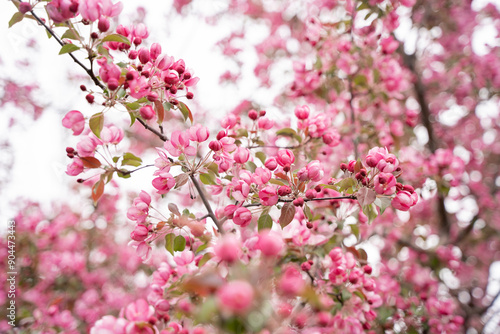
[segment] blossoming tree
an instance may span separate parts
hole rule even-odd
[[[88,219],[77,213],[59,213],[48,230],[40,212],[21,212],[17,219],[24,227],[20,231],[27,245],[22,249],[20,298],[24,303],[16,325],[23,331],[113,333],[446,333],[489,331],[495,328],[497,293],[488,288],[490,265],[499,258],[499,147],[498,139],[500,70],[498,34],[482,54],[473,49],[474,32],[485,23],[500,26],[500,12],[491,4],[479,10],[468,1],[329,0],[289,1],[227,0],[221,11],[203,19],[215,24],[225,15],[242,19],[219,45],[236,70],[224,73],[220,81],[238,86],[244,76],[239,71],[244,58],[239,47],[251,26],[264,26],[268,34],[253,46],[258,59],[254,72],[262,87],[271,87],[293,73],[271,105],[260,105],[250,97],[222,117],[217,128],[203,126],[215,111],[205,111],[195,102],[198,79],[185,61],[169,54],[157,41],[149,41],[148,22],[126,25],[120,21],[121,3],[108,0],[55,0],[48,2],[14,2],[17,8],[9,26],[32,18],[61,46],[60,55],[71,57],[90,79],[80,86],[89,109],[69,111],[61,122],[78,139],[65,150],[69,160],[66,173],[88,191],[97,211]],[[135,184],[136,196],[126,212],[116,210],[121,181]],[[83,222],[104,216],[109,228],[87,233],[81,228]],[[399,39],[395,31],[403,23],[418,38],[414,46]],[[173,1],[178,15],[188,15],[200,1]],[[108,241],[123,230],[130,234],[128,246],[117,246]],[[148,289],[123,278],[138,272],[146,273]],[[149,184],[134,183],[135,171],[149,169]],[[279,110],[279,119],[264,111],[270,107]],[[128,217],[129,225],[113,224]],[[61,294],[61,288],[73,292],[72,296]],[[107,254],[101,262],[95,252]]]

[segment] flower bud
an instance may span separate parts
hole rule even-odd
[[[222,145],[218,140],[216,141],[214,140],[209,143],[209,147],[212,151],[216,152],[222,149]]]
[[[150,48],[150,57],[152,60],[156,60],[161,53],[162,52],[161,45],[157,43],[153,43]]]
[[[292,191],[290,187],[285,185],[278,187],[278,195],[281,196],[286,196],[290,194],[291,194]]]
[[[148,49],[144,47],[142,47],[139,51],[138,55],[139,61],[143,64],[145,64],[149,62],[150,58],[150,54]]]
[[[149,120],[153,118],[155,114],[155,112],[151,106],[149,105],[148,105],[141,107],[140,110],[139,109],[141,117],[147,120]]]
[[[252,111],[251,109],[248,113],[249,118],[253,120],[254,120],[258,119],[259,115],[258,115],[257,111],[256,111],[252,109]]]
[[[31,11],[32,8],[29,2],[20,2],[19,5],[19,11],[24,14],[25,14],[30,11]]]
[[[103,33],[109,30],[110,26],[110,22],[108,18],[104,16],[99,17],[98,26],[99,31]]]
[[[275,158],[270,158],[266,160],[265,165],[266,168],[272,171],[276,169],[278,164]]]
[[[131,238],[136,241],[142,241],[146,239],[148,235],[149,231],[147,227],[144,225],[141,224],[136,226],[133,232],[131,232]]]
[[[303,206],[304,202],[304,199],[300,197],[298,198],[293,201],[293,205],[299,207],[299,206]]]

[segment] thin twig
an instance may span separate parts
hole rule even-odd
[[[318,198],[308,199],[304,199],[304,202],[319,201],[335,200],[348,199],[358,199],[353,195],[349,195],[349,196],[329,197]],[[249,204],[243,205],[243,207],[257,207],[263,205],[260,203],[253,203]],[[278,202],[285,203],[293,202],[295,200],[293,199],[279,199]]]
[[[69,56],[81,67],[84,69],[96,85],[100,87],[103,91],[104,90],[106,89],[104,85],[99,81],[91,69],[88,68],[75,57],[72,52],[68,52]],[[32,9],[30,12],[37,21],[55,38],[58,43],[62,46],[66,45],[54,32],[54,31],[41,20],[34,12]]]

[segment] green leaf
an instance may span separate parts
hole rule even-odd
[[[165,246],[166,250],[170,252],[173,256],[174,254],[174,243],[175,235],[172,233],[170,233],[165,236]]]
[[[258,222],[258,230],[259,232],[265,229],[271,229],[273,225],[273,221],[271,216],[267,214],[263,214],[259,217]]]
[[[382,214],[385,210],[385,209],[391,205],[391,199],[388,197],[377,197],[374,202],[375,205],[380,208],[380,214]]]
[[[205,243],[201,245],[197,248],[195,253],[197,253],[195,254],[199,253],[204,250],[209,246],[209,245],[208,241],[207,243]]]
[[[76,45],[72,44],[65,44],[60,50],[59,55],[60,55],[73,52],[78,50],[81,48]]]
[[[135,102],[132,102],[125,104],[126,107],[131,110],[136,110],[140,108],[140,103],[137,102],[137,101],[133,101]]]
[[[142,159],[129,152],[128,152],[123,155],[122,166],[128,165],[137,167],[141,165],[142,161]]]
[[[198,267],[201,267],[212,258],[212,255],[209,253],[205,253],[198,263]]]
[[[256,152],[255,155],[262,163],[263,164],[265,164],[266,158],[267,158],[265,153],[260,151],[258,152]]]
[[[359,239],[359,226],[355,224],[351,225],[349,225],[351,229],[351,231],[355,236],[358,241]]]
[[[313,217],[310,209],[308,205],[306,204],[304,204],[304,210],[303,210],[305,215],[309,221],[311,221]]]
[[[239,128],[241,129],[238,129],[236,134],[238,138],[239,137],[248,137],[248,130],[244,128]]]
[[[116,163],[117,163],[117,161],[121,158],[118,156],[114,156],[112,159],[113,162]]]
[[[89,124],[90,128],[95,135],[99,138],[100,138],[100,133],[103,127],[104,121],[104,116],[102,112],[94,114],[91,118],[90,117]]]
[[[348,290],[344,289],[343,289],[341,293],[342,298],[342,302],[343,300],[344,302],[349,300],[352,296],[352,295]]]
[[[349,189],[353,189],[351,188],[357,185],[355,184],[357,184],[355,180],[351,178],[346,178],[336,183],[335,186],[338,187],[338,191],[343,192]]]
[[[200,180],[203,184],[208,185],[215,185],[216,183],[211,173],[204,173],[200,174]]]
[[[178,107],[181,112],[183,116],[185,121],[189,118],[192,124],[193,122],[193,117],[191,111],[188,106],[184,103],[180,101]]]
[[[186,244],[186,240],[183,236],[179,235],[180,236],[175,237],[173,245],[173,250],[176,251],[183,251],[185,248]]]
[[[8,24],[9,24],[9,28],[13,26],[15,24],[19,22],[24,18],[24,14],[20,12],[16,12],[11,18]]]
[[[125,169],[120,169],[122,170],[118,171],[117,172],[118,177],[126,179],[131,177],[131,174],[129,173],[124,174],[125,172],[129,172]]]
[[[130,45],[131,44],[127,37],[123,36],[119,34],[110,34],[102,39],[102,42],[111,42],[109,41],[116,42],[124,43],[128,45]]]
[[[367,84],[367,79],[365,75],[359,74],[354,77],[354,83],[359,86],[366,86]]]
[[[366,187],[362,187],[357,193],[356,197],[358,201],[360,206],[363,207],[367,205],[371,205],[376,199],[376,194],[374,190]]]
[[[75,30],[67,29],[63,35],[60,37],[63,39],[68,39],[79,40],[79,37],[77,33],[75,35]]]
[[[367,300],[366,299],[365,295],[360,291],[359,290],[355,290],[353,293],[357,296],[363,301]]]
[[[285,227],[293,220],[295,213],[296,209],[294,205],[290,202],[286,202],[283,206],[281,210],[281,214],[279,220],[280,225],[284,228]]]
[[[131,121],[130,126],[131,126],[135,123],[136,117],[134,113],[133,112],[129,112],[129,114]]]
[[[368,222],[370,223],[378,216],[376,208],[374,204],[371,205],[365,206],[363,208],[363,212],[366,216],[368,218]]]
[[[252,161],[248,161],[245,165],[246,165],[247,169],[248,170],[252,172],[253,173],[254,173],[257,167]]]
[[[291,128],[285,128],[278,130],[276,133],[276,135],[279,135],[293,137],[297,134],[295,130]]]

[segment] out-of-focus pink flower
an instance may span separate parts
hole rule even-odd
[[[254,299],[254,291],[252,287],[248,282],[244,281],[232,281],[221,287],[217,293],[218,301],[221,308],[232,313],[241,315],[246,313],[251,307]]]
[[[128,209],[127,213],[127,217],[132,220],[140,224],[144,223],[148,215],[150,203],[151,203],[151,198],[149,194],[142,190],[138,197],[134,198],[133,202],[133,206]]]
[[[92,22],[98,20],[102,16],[110,17],[114,17],[118,15],[122,10],[123,6],[121,2],[118,2],[114,5],[111,0],[84,0],[80,2],[79,10],[83,19],[87,20]]]
[[[46,9],[50,17],[54,22],[59,23],[63,22],[71,18],[75,17],[78,11],[79,7],[78,0],[54,0],[47,4]]]
[[[288,266],[285,270],[277,285],[278,289],[282,294],[290,297],[294,297],[302,293],[305,287],[305,283],[299,270],[292,266]]]
[[[128,305],[125,310],[125,316],[129,321],[140,322],[147,322],[154,313],[153,309],[149,305],[145,299],[140,299]]]
[[[246,227],[247,226],[251,223],[252,217],[251,211],[244,207],[240,207],[234,212],[233,217],[233,222],[238,225],[242,227]]]
[[[189,156],[193,156],[196,155],[196,149],[190,145],[189,135],[185,132],[178,131],[174,131],[171,136],[170,140],[165,142],[164,147],[172,156],[177,157],[184,153]]]
[[[129,323],[126,319],[122,318],[116,318],[112,316],[107,315],[102,318],[98,320],[90,330],[90,334],[109,334],[113,333],[118,334],[127,334],[125,329],[128,323]]]
[[[271,186],[266,186],[266,187],[259,191],[259,196],[261,204],[265,206],[272,206],[276,204],[278,202],[279,198],[275,189]]]
[[[276,233],[272,232],[264,232],[259,234],[259,238],[256,245],[257,249],[261,250],[262,254],[269,257],[274,257],[278,256],[281,252],[283,248],[284,244],[282,237]]]
[[[83,172],[84,168],[83,163],[80,158],[75,157],[70,165],[67,166],[66,174],[72,176],[76,176]]]
[[[296,117],[301,120],[304,120],[308,118],[309,116],[310,110],[309,106],[305,105],[301,105],[303,106],[298,106],[296,107],[294,112]]]
[[[271,172],[267,169],[261,167],[257,167],[253,175],[253,179],[256,184],[261,185],[266,184],[272,177],[272,176]]]
[[[223,118],[221,122],[221,126],[226,129],[230,129],[234,127],[237,123],[238,122],[238,118],[236,115],[232,114],[228,114],[225,118]]]
[[[233,236],[225,236],[224,238],[220,239],[214,247],[214,251],[216,256],[222,261],[226,262],[231,263],[239,259],[241,252],[241,245],[238,239]]]
[[[140,225],[136,225],[135,229],[131,233],[131,239],[135,240],[136,241],[143,241],[147,238],[149,231],[147,227],[145,225],[139,224]]]
[[[65,116],[62,121],[62,125],[67,128],[72,130],[75,136],[79,135],[83,132],[85,125],[85,120],[83,115],[80,111],[74,110],[68,112]]]
[[[399,42],[395,40],[394,39],[392,36],[390,36],[386,38],[383,38],[380,42],[382,49],[383,53],[387,54],[391,54],[398,48],[399,44]]]
[[[335,130],[332,130],[325,132],[322,137],[324,143],[331,147],[334,147],[339,145],[340,141],[340,134]]]
[[[93,156],[96,148],[99,143],[97,139],[95,138],[90,136],[86,136],[82,138],[81,138],[80,142],[77,144],[76,148],[79,155],[80,156],[84,157],[89,156]]]
[[[180,266],[184,266],[190,264],[194,259],[194,253],[191,251],[187,249],[186,249],[173,257],[176,264]]]
[[[274,121],[273,121],[266,117],[260,117],[258,121],[258,125],[259,129],[263,129],[266,130],[271,129],[274,125]]]
[[[417,193],[411,193],[407,191],[399,191],[396,196],[391,202],[391,205],[396,209],[403,211],[407,211],[418,202],[418,197]]]

